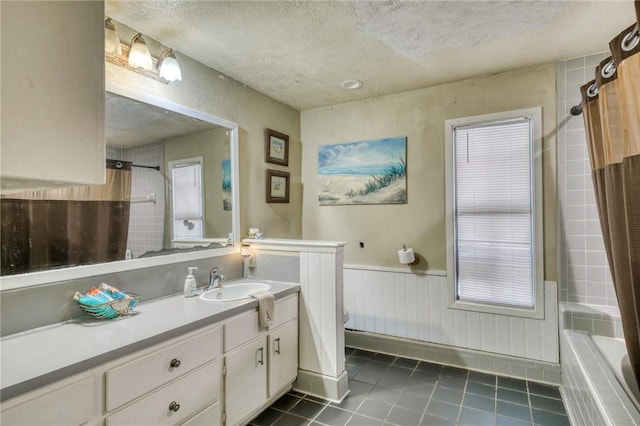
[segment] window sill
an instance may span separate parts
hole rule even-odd
[[[499,305],[486,304],[456,300],[449,304],[449,308],[475,312],[492,314],[516,317],[528,318],[542,320],[544,319],[544,305],[531,308],[522,308]]]

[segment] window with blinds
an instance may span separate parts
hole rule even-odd
[[[461,120],[450,126],[449,167],[449,215],[452,246],[453,268],[456,301],[502,306],[523,309],[534,309],[536,304],[536,281],[539,270],[536,266],[536,173],[534,125],[534,115],[506,116],[506,118],[479,120],[475,116],[471,123]]]
[[[201,162],[174,162],[171,166],[171,171],[173,203],[173,227],[175,239],[199,239],[203,238],[203,203],[202,170]]]

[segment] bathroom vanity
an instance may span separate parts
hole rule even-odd
[[[245,423],[288,390],[296,378],[298,369],[298,284],[269,282],[276,299],[273,324],[267,329],[259,329],[257,303],[253,298],[230,302],[209,302],[177,295],[141,304],[136,308],[137,314],[122,320],[71,322],[3,338],[2,389],[1,419],[3,424],[87,424],[126,425],[143,424],[166,425],[233,425]]]

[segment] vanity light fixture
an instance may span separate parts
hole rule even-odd
[[[132,39],[130,44],[130,48],[128,58],[128,63],[130,67],[137,68],[141,68],[147,70],[151,70],[153,67],[153,63],[151,55],[149,50],[143,37],[141,33],[137,33]]]
[[[160,77],[170,82],[182,80],[181,71],[178,63],[175,54],[171,48],[166,48],[168,49],[163,50],[158,58],[157,67]]]
[[[105,20],[105,55],[109,57],[115,57],[121,55],[122,52],[120,40],[113,23],[110,17]]]
[[[163,49],[157,61],[151,54],[141,33],[138,32],[132,39],[130,44],[121,43],[118,36],[115,31],[115,27],[110,17],[105,20],[105,57],[106,61],[165,84],[176,81],[181,81],[182,77],[180,68],[176,58],[175,52],[170,48]]]
[[[240,253],[242,257],[250,257],[251,255],[251,249],[250,245],[246,244],[242,244],[241,247]]]

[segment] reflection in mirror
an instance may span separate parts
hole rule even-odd
[[[223,247],[234,240],[232,181],[232,144],[229,128],[115,94],[106,92],[107,181],[105,185],[86,186],[3,195],[1,202],[2,276],[65,267],[163,255],[201,249]]]

